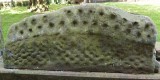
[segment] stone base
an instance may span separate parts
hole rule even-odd
[[[131,74],[114,73],[108,73],[92,72],[74,72],[58,71],[51,71],[35,70],[26,70],[10,69],[5,69],[4,70],[3,65],[4,64],[0,63],[0,80],[160,80],[160,74]]]

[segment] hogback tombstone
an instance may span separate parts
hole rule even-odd
[[[111,7],[106,6],[98,4],[86,4],[84,5],[72,6],[61,9],[53,12],[42,14],[35,15],[24,19],[23,20],[12,25],[9,31],[8,36],[7,42],[5,46],[6,50],[3,57],[4,59],[4,64],[5,68],[18,69],[35,69],[59,71],[70,71],[105,72],[131,73],[154,73],[155,67],[155,62],[156,60],[154,56],[154,51],[156,39],[156,30],[155,25],[150,18],[142,15],[133,14],[129,13],[117,8]]]

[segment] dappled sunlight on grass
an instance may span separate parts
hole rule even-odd
[[[0,11],[1,14],[19,14],[28,13],[28,11],[26,7],[15,7],[11,8],[2,8]]]
[[[11,9],[7,9],[9,10],[1,10],[0,13],[3,14],[19,14],[28,13],[28,11],[19,11]]]

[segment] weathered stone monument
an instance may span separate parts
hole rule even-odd
[[[85,72],[89,72],[128,73],[154,73],[156,66],[156,61],[154,51],[156,39],[156,31],[154,23],[148,17],[140,15],[132,14],[116,8],[105,6],[98,4],[86,4],[84,5],[74,6],[68,7],[49,13],[45,14],[41,14],[28,17],[19,22],[12,25],[8,34],[8,38],[7,42],[5,46],[5,52],[3,56],[4,64],[4,68],[15,69],[32,69],[41,70],[64,71]]]

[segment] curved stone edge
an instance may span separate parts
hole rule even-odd
[[[59,10],[44,14],[34,15],[26,18],[22,20],[21,21],[14,24],[12,26],[10,29],[9,35],[10,35],[10,31],[11,33],[14,28],[13,26],[18,25],[20,25],[27,20],[31,21],[29,20],[33,18],[38,19],[42,19],[40,18],[46,15],[51,17],[49,18],[51,18],[56,15],[65,15],[64,14],[63,12],[68,9],[73,9],[74,13],[76,10],[77,9],[83,7],[94,7],[98,6],[96,7],[101,7],[105,9],[105,8],[110,12],[116,13],[116,15],[120,16],[122,18],[126,19],[130,21],[135,21],[135,22],[139,21],[137,22],[146,21],[143,23],[146,23],[150,25],[152,25],[153,30],[154,34],[153,33],[153,38],[148,40],[148,39],[144,41],[141,41],[140,39],[140,42],[144,43],[144,42],[153,44],[154,46],[155,42],[157,33],[156,32],[155,26],[153,22],[149,17],[141,15],[133,14],[131,14],[123,10],[116,8],[103,5],[97,4],[88,4],[90,5],[86,4],[84,4],[80,6],[78,5],[66,7]],[[16,36],[15,40],[13,39],[13,41],[19,40],[19,39],[23,39],[23,38]],[[10,40],[9,40],[6,42],[10,42]],[[9,36],[7,37],[10,39]],[[130,37],[132,41],[132,39],[130,36],[129,39]],[[61,16],[63,17],[65,16]],[[13,37],[13,35],[11,36]],[[139,42],[139,40],[137,41]],[[134,38],[133,39],[134,41]],[[11,41],[12,43],[12,40]]]

